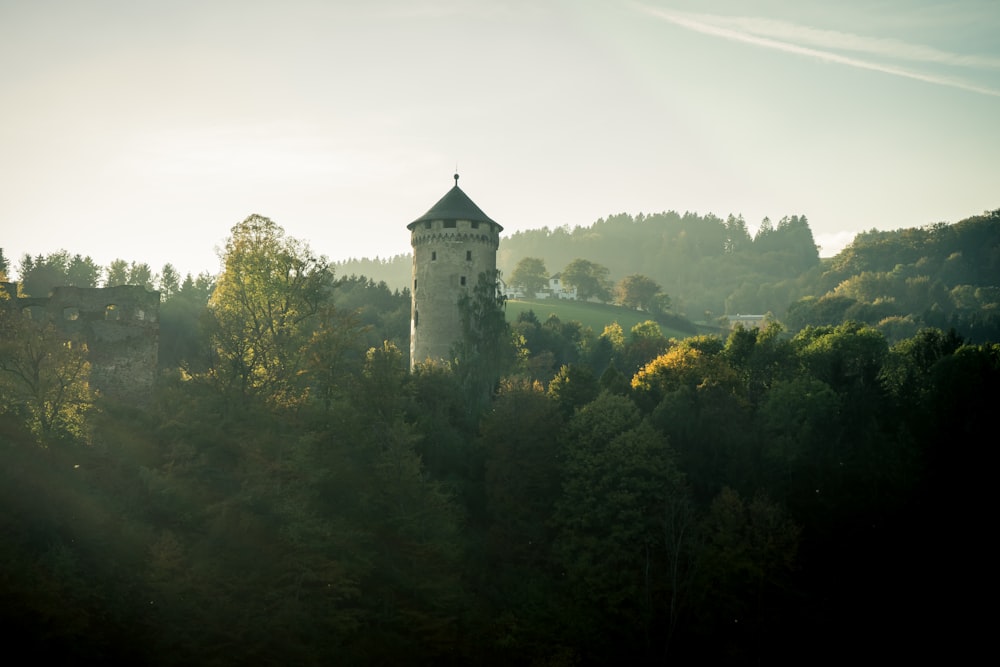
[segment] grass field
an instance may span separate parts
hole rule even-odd
[[[539,321],[543,322],[551,315],[555,315],[564,322],[576,321],[589,328],[598,336],[602,333],[606,325],[618,321],[626,335],[634,325],[654,318],[647,313],[605,304],[569,300],[547,299],[543,300],[525,299],[509,299],[507,303],[506,311],[507,321],[514,322],[522,312],[532,310]],[[691,332],[685,332],[660,325],[665,337],[681,339],[691,336]]]

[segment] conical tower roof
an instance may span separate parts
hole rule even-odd
[[[407,228],[411,230],[420,222],[435,220],[467,220],[475,222],[485,222],[497,225],[498,231],[502,231],[502,227],[486,215],[458,186],[458,174],[455,174],[455,185],[433,206],[423,215],[409,224]]]

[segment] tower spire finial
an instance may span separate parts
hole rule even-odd
[[[459,176],[457,163],[456,162],[455,172],[453,178],[454,176],[455,183],[455,187],[459,186],[458,185]]]

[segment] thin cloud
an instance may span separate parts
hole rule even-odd
[[[814,29],[785,22],[746,17],[729,17],[678,12],[640,5],[642,11],[657,18],[696,32],[761,47],[867,70],[874,71],[991,96],[1000,96],[1000,90],[955,78],[838,52],[844,51],[897,60],[929,64],[993,69],[1000,68],[1000,58],[961,55],[889,39],[874,39],[846,33]]]
[[[731,27],[735,31],[804,44],[819,48],[850,51],[900,60],[931,63],[960,67],[972,67],[992,69],[1000,69],[1000,58],[985,56],[958,54],[922,45],[918,45],[887,38],[874,38],[836,31],[825,30],[769,19],[742,17],[700,16],[701,22]]]

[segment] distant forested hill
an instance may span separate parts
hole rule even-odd
[[[383,282],[392,290],[399,290],[408,289],[410,285],[412,266],[412,254],[401,254],[386,258],[373,258],[351,259],[331,264],[337,277],[363,276],[372,280],[376,283]]]
[[[793,330],[809,325],[836,324],[845,320],[855,320],[876,325],[890,341],[908,337],[922,327],[953,328],[966,338],[977,342],[1000,340],[1000,208],[950,224],[940,223],[926,227],[862,233],[829,263],[808,295],[792,304],[785,318],[786,324]]]
[[[638,272],[656,281],[671,298],[673,311],[699,321],[711,321],[724,315],[771,313],[793,331],[808,325],[836,324],[850,318],[878,326],[891,340],[907,337],[923,326],[953,328],[973,340],[1000,340],[1000,209],[955,222],[890,231],[863,232],[836,257],[821,262],[806,216],[786,216],[775,224],[766,218],[752,237],[742,217],[730,215],[726,218],[671,211],[648,215],[617,214],[584,227],[546,228],[516,232],[502,239],[497,266],[509,277],[519,261],[527,257],[541,258],[550,274],[560,273],[574,259],[583,258],[606,267],[613,282]],[[411,256],[399,255],[388,259],[352,260],[335,265],[338,276],[363,275],[397,290],[409,287]]]
[[[776,225],[765,219],[756,235],[751,237],[742,216],[731,216],[724,220],[711,214],[705,215],[669,211],[648,215],[619,214],[599,220],[588,227],[544,229],[518,232],[502,240],[498,265],[507,275],[522,257],[541,257],[552,274],[558,272],[572,260],[581,257],[606,266],[615,282],[628,275],[639,273],[655,280],[671,298],[676,311],[694,319],[711,319],[727,313],[772,312],[776,314],[791,302],[806,294],[800,276],[819,266],[818,251],[805,216],[783,217]]]

